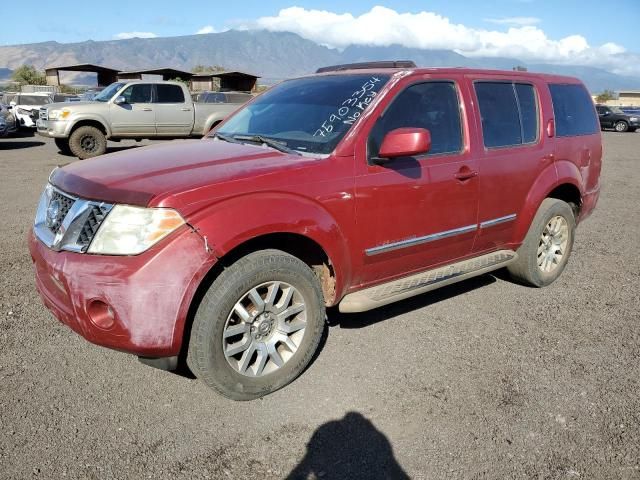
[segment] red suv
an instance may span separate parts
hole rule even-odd
[[[65,324],[93,343],[134,354],[153,366],[173,370],[183,358],[196,376],[223,395],[238,400],[254,399],[287,385],[306,368],[325,330],[325,308],[337,305],[342,312],[361,312],[504,267],[521,283],[542,288],[555,280],[565,268],[573,245],[576,225],[592,212],[598,200],[602,150],[599,124],[591,98],[580,81],[573,78],[517,72],[455,69],[425,69],[401,62],[329,67],[314,75],[286,81],[250,101],[203,140],[182,141],[112,154],[55,169],[42,196],[29,242],[39,291],[46,306]]]

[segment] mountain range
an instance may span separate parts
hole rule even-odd
[[[283,79],[310,73],[322,66],[353,62],[396,59],[412,60],[419,66],[511,69],[516,66],[526,67],[530,71],[565,74],[581,78],[592,92],[640,88],[640,79],[619,75],[599,68],[580,66],[537,63],[529,64],[516,58],[488,57],[467,57],[450,50],[424,50],[395,45],[384,47],[353,45],[341,51],[318,44],[292,33],[261,30],[230,30],[220,33],[158,38],[94,41],[64,44],[53,41],[33,44],[0,46],[0,79],[10,77],[12,70],[23,64],[31,64],[38,68],[85,63],[97,64],[125,70],[159,67],[169,67],[189,71],[196,65],[220,65],[228,69],[250,72],[262,77],[260,83],[271,84]],[[79,83],[92,79],[85,76],[69,76],[71,83]]]

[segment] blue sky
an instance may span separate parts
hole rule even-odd
[[[348,2],[332,0],[318,1],[264,1],[246,0],[235,2],[208,2],[184,0],[178,2],[171,0],[134,1],[99,4],[89,4],[85,1],[69,0],[57,0],[54,8],[35,9],[33,2],[9,1],[3,7],[3,25],[0,29],[0,44],[30,43],[51,40],[62,42],[74,42],[88,39],[99,40],[111,39],[120,32],[152,32],[159,36],[189,35],[208,25],[220,30],[258,17],[276,15],[279,10],[293,5],[311,9],[326,10],[338,13],[349,12],[356,16],[369,10],[376,5],[382,5],[400,12],[431,11],[447,17],[454,23],[461,23],[469,27],[491,29],[506,29],[507,25],[492,23],[485,20],[512,17],[533,17],[541,20],[537,25],[553,39],[575,34],[584,35],[591,45],[614,41],[631,51],[640,49],[636,48],[640,23],[640,0],[617,0],[611,3],[592,0],[503,0],[477,1],[433,0],[416,1],[410,0],[388,2],[380,1],[354,1]]]
[[[275,31],[293,31],[306,38],[331,47],[342,48],[354,43],[380,45],[398,43],[409,47],[453,49],[467,56],[507,56],[526,60],[599,66],[621,73],[640,74],[637,40],[640,23],[640,0],[616,0],[610,3],[597,0],[505,0],[473,1],[454,0],[350,1],[259,1],[215,2],[162,0],[118,2],[110,4],[93,4],[76,0],[57,0],[54,7],[35,9],[33,2],[12,1],[3,6],[3,25],[0,29],[0,45],[49,41],[76,42],[87,40],[109,40],[134,36],[147,37],[173,36],[222,31],[231,28],[265,28]]]

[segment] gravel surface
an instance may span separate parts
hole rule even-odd
[[[574,253],[563,276],[549,288],[531,289],[510,283],[503,273],[485,276],[368,313],[353,315],[329,314],[332,325],[320,355],[303,376],[285,389],[258,401],[237,403],[219,397],[197,381],[141,365],[135,357],[91,345],[55,320],[42,305],[34,287],[32,266],[25,241],[40,193],[53,166],[74,160],[58,154],[53,142],[37,137],[0,140],[0,354],[0,478],[158,479],[343,478],[487,479],[491,478],[640,479],[640,217],[640,135],[604,132],[605,156],[602,193],[597,211],[578,229]]]

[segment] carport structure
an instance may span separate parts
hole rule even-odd
[[[77,72],[83,72],[96,73],[98,87],[105,87],[116,81],[118,72],[118,70],[103,66],[85,63],[86,64],[80,64],[64,66],[53,66],[45,68],[46,79],[47,85],[60,86],[59,71]]]
[[[210,90],[217,91],[241,91],[252,92],[256,90],[258,76],[248,73],[237,71],[224,71],[218,72],[192,74],[190,85],[192,91],[205,91]]]
[[[119,80],[141,80],[143,75],[156,75],[161,76],[164,81],[179,78],[188,81],[193,75],[193,73],[171,68],[155,68],[153,69],[149,69],[130,71],[125,71],[119,72],[117,76]]]

